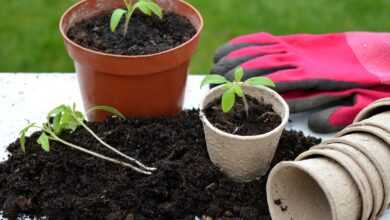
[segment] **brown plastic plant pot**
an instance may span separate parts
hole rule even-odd
[[[354,126],[350,126],[338,133],[336,138],[325,141],[326,144],[331,143],[340,143],[347,144],[364,153],[378,170],[384,185],[385,194],[384,203],[381,212],[382,214],[389,205],[390,201],[390,144],[387,132],[377,127],[369,126],[358,126],[354,124]]]
[[[98,105],[106,105],[115,107],[127,116],[152,116],[173,115],[179,112],[182,108],[189,64],[192,56],[196,50],[203,26],[203,20],[199,12],[189,4],[183,0],[168,1],[164,0],[157,0],[164,10],[172,11],[189,19],[197,31],[191,39],[177,47],[158,53],[148,55],[130,56],[107,54],[82,47],[69,39],[66,34],[72,25],[82,20],[98,15],[103,12],[112,10],[119,7],[124,7],[123,0],[82,0],[74,5],[65,12],[60,21],[60,31],[65,43],[66,48],[70,56],[74,61],[85,109]],[[89,120],[102,120],[106,114],[94,112],[88,115]]]
[[[367,119],[374,115],[387,111],[390,111],[390,98],[385,98],[376,101],[372,104],[363,109],[356,117],[354,121],[355,122],[359,122],[363,120]]]
[[[260,135],[248,136],[234,135],[223,131],[214,126],[207,118],[203,111],[209,104],[214,101],[222,95],[224,91],[224,85],[212,88],[201,102],[200,110],[201,108],[200,117],[203,123],[208,153],[212,162],[225,174],[235,181],[240,182],[248,182],[265,175],[268,171],[278,145],[282,133],[288,122],[289,114],[289,107],[283,98],[277,93],[271,89],[261,86],[262,87],[243,86],[243,89],[247,95],[252,97],[262,102],[272,105],[274,110],[282,119],[281,124],[270,132]]]
[[[333,160],[343,167],[351,176],[358,187],[360,194],[362,202],[361,220],[376,219],[376,214],[373,213],[373,209],[374,197],[373,192],[371,189],[370,183],[362,168],[351,158],[347,155],[341,152],[335,150],[329,149],[311,149],[305,152],[304,152],[297,157],[296,161],[306,160],[312,158],[324,157]]]
[[[373,219],[377,219],[375,217],[381,216],[384,213],[381,213],[384,202],[384,198],[385,194],[384,189],[384,185],[379,172],[367,156],[366,156],[360,151],[349,145],[340,143],[335,143],[331,144],[321,144],[316,146],[310,149],[330,149],[341,152],[347,155],[357,163],[361,168],[364,172],[368,179],[374,198],[374,202]]]
[[[359,220],[361,217],[362,202],[356,184],[348,173],[344,168],[334,161],[323,157],[297,161],[282,162],[276,165],[272,170],[269,176],[267,184],[267,200],[272,220],[279,220]]]

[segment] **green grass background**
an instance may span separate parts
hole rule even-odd
[[[357,30],[376,31],[387,31],[390,27],[390,0],[259,0],[188,0],[202,12],[205,20],[205,28],[200,46],[191,67],[191,71],[196,74],[209,72],[214,50],[220,45],[235,36],[252,32],[258,32],[263,31],[275,34],[285,34],[302,32],[319,33]],[[64,10],[77,0],[0,0],[0,72],[70,72],[74,71],[72,63],[64,49],[62,40],[58,32],[58,21]]]

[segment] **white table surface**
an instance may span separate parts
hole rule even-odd
[[[0,161],[6,159],[7,155],[5,149],[9,143],[16,140],[19,130],[25,126],[29,121],[34,122],[42,122],[45,118],[48,111],[54,107],[61,104],[69,104],[76,103],[79,109],[83,109],[78,85],[75,74],[53,73],[42,73],[38,74],[30,73],[0,73]],[[190,76],[187,83],[184,108],[198,108],[202,96],[207,92],[206,88],[200,90],[200,83],[203,76]],[[309,130],[307,126],[307,113],[291,115],[291,121],[288,126],[290,128],[301,130],[306,134],[327,139],[333,135],[323,135],[314,133]],[[390,220],[390,212],[389,210],[381,220]]]

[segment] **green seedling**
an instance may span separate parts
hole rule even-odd
[[[146,166],[137,160],[119,151],[104,141],[91,129],[85,124],[85,117],[81,112],[76,110],[76,106],[60,105],[48,113],[46,122],[39,126],[35,123],[30,124],[25,128],[21,130],[19,138],[21,148],[23,152],[26,152],[25,140],[26,134],[31,128],[37,128],[42,130],[41,134],[38,139],[37,142],[45,152],[50,152],[50,146],[52,141],[58,142],[64,145],[101,159],[127,167],[128,167],[142,174],[151,175],[156,168]],[[73,133],[80,127],[84,129],[89,133],[100,143],[105,147],[122,157],[139,166],[139,168],[131,164],[91,151],[79,145],[68,142],[60,137],[62,133],[67,132]],[[123,118],[125,117],[119,111],[112,107],[106,106],[95,106],[86,112],[97,111],[104,111]]]
[[[224,85],[225,90],[222,96],[221,103],[221,107],[224,113],[230,112],[234,106],[236,101],[236,96],[237,96],[243,99],[244,106],[247,118],[249,115],[249,107],[247,99],[243,87],[244,85],[253,86],[262,86],[275,87],[274,82],[270,79],[266,77],[253,77],[248,79],[243,82],[241,81],[244,75],[244,71],[241,67],[237,67],[234,72],[234,80],[230,81],[223,76],[214,74],[206,76],[201,83],[201,87],[211,84],[219,84]]]
[[[125,21],[123,33],[124,37],[127,34],[128,26],[132,16],[137,9],[139,10],[143,13],[149,16],[153,15],[154,14],[160,18],[161,20],[163,17],[163,15],[161,7],[156,3],[152,0],[139,0],[135,3],[133,3],[133,0],[123,0],[125,4],[126,8],[126,10],[121,8],[115,9],[111,17],[110,26],[112,32],[115,32],[123,16],[125,17]]]

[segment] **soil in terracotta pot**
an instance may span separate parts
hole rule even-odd
[[[77,23],[68,30],[67,35],[70,39],[83,47],[98,51],[112,54],[127,55],[143,55],[155,53],[167,50],[175,47],[191,39],[197,31],[187,18],[170,12],[165,12],[162,20],[155,16],[148,16],[136,11],[130,21],[127,34],[123,36],[124,22],[123,18],[115,33],[111,32],[110,27],[110,22],[111,12],[107,12],[103,14]]]
[[[221,98],[219,98],[210,103],[204,110],[204,112],[208,120],[216,127],[228,133],[239,135],[247,136],[254,135],[259,135],[264,134],[271,131],[280,125],[282,120],[280,116],[273,109],[272,105],[267,104],[249,96],[247,98],[249,109],[249,118],[246,113],[243,101],[240,97],[236,99],[236,103],[231,111],[227,113],[223,113],[221,106]]]
[[[122,120],[114,117],[100,123],[87,123],[91,128],[106,141],[127,154],[135,157],[149,165],[157,166],[158,170],[153,176],[145,176],[128,169],[89,156],[56,143],[52,144],[50,153],[43,152],[36,143],[39,133],[33,134],[26,142],[28,150],[25,154],[21,152],[18,141],[9,145],[10,158],[0,164],[0,207],[7,215],[10,220],[25,213],[33,217],[46,216],[51,220],[166,220],[193,220],[197,217],[208,216],[212,219],[231,220],[236,219],[261,220],[270,219],[267,206],[265,189],[267,178],[244,184],[232,182],[222,174],[209,160],[204,139],[203,130],[198,111],[184,111],[173,118]],[[299,154],[315,144],[320,143],[318,139],[304,136],[301,132],[284,131],[272,166],[283,160],[292,160]],[[75,133],[62,135],[64,139],[112,156],[83,129],[79,129]]]

